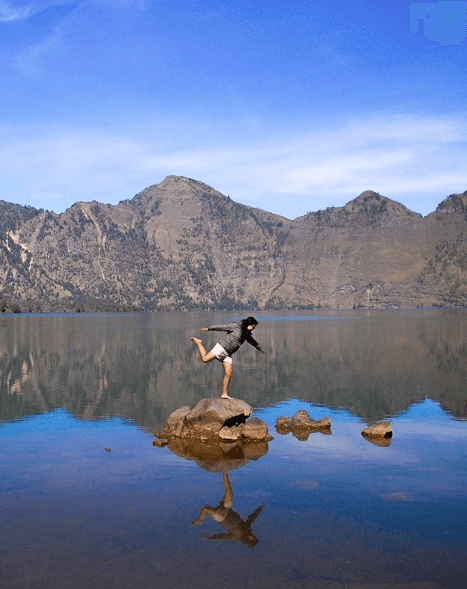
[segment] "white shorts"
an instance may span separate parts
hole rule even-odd
[[[232,363],[232,358],[228,354],[226,350],[218,343],[216,343],[216,345],[212,348],[211,353],[213,353],[219,361],[223,362]]]

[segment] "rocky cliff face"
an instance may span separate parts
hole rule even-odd
[[[77,203],[60,215],[0,201],[0,297],[3,308],[15,305],[18,310],[48,310],[143,309],[150,310],[260,308],[362,307],[462,305],[467,303],[466,250],[467,193],[450,196],[439,205],[436,211],[424,218],[378,193],[366,191],[345,206],[312,213],[293,220],[236,203],[200,181],[170,175],[161,183],[147,188],[133,198],[113,206],[90,201]]]

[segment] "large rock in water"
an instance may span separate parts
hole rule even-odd
[[[253,411],[252,407],[242,400],[238,399],[226,399],[218,398],[203,398],[193,407],[186,406],[176,410],[168,417],[165,429],[161,432],[156,433],[156,437],[169,440],[176,438],[195,438],[203,440],[221,439],[225,441],[251,440],[258,441],[269,441],[273,438],[269,435],[267,425],[256,417],[252,419],[251,423],[247,422]]]

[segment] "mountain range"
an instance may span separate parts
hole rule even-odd
[[[425,217],[374,191],[365,191],[345,205],[309,213],[293,220],[236,202],[200,181],[178,176],[168,176],[161,183],[150,186],[132,198],[114,205],[91,202],[78,202],[61,214],[0,201],[0,311],[47,311],[241,309],[368,308],[462,306],[467,304],[467,192],[451,195],[441,201],[436,210]]]

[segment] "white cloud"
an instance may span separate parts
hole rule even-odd
[[[185,175],[205,182],[236,200],[293,218],[311,210],[342,205],[367,189],[373,189],[423,214],[433,211],[441,200],[450,193],[467,190],[467,167],[465,156],[467,125],[465,117],[456,120],[410,116],[389,118],[378,116],[354,121],[344,126],[316,130],[296,136],[272,136],[264,140],[245,139],[245,144],[229,144],[224,138],[212,137],[206,140],[207,147],[200,149],[192,146],[190,131],[186,130],[187,149],[180,149],[173,145],[169,136],[164,137],[153,128],[148,131],[148,138],[116,137],[95,132],[64,132],[60,129],[35,134],[36,139],[26,139],[21,131],[6,133],[3,142],[0,135],[0,173],[5,179],[0,197],[17,202],[19,193],[25,198],[34,198],[33,205],[60,211],[77,200],[100,200],[112,202],[131,197],[147,185],[161,181],[168,174]],[[183,144],[184,136],[177,136],[177,145]]]
[[[170,153],[157,160],[160,166],[184,170],[187,175],[194,175],[213,183],[217,188],[227,190],[234,198],[268,209],[274,204],[277,212],[286,215],[287,210],[297,215],[326,206],[343,204],[367,189],[373,189],[411,206],[406,200],[413,196],[418,205],[424,205],[422,213],[431,212],[446,194],[467,189],[467,164],[464,156],[467,137],[467,123],[460,116],[457,120],[400,116],[391,118],[385,117],[365,118],[340,127],[318,130],[296,137],[272,137],[261,144]],[[420,202],[421,193],[438,200],[425,203]]]
[[[21,20],[25,19],[29,17],[31,13],[30,7],[26,6],[20,7],[12,5],[14,4],[4,2],[0,2],[0,22],[9,22]]]
[[[9,22],[27,19],[28,18],[53,6],[68,4],[72,4],[72,0],[32,0],[28,2],[6,2],[0,0],[0,22]]]

